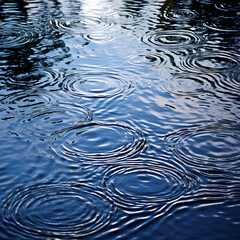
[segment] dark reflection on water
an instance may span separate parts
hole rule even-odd
[[[0,1],[0,173],[0,239],[222,239],[239,239],[240,209],[240,106],[239,102],[240,78],[240,54],[239,50],[240,36],[240,6],[238,1],[192,0],[158,0],[135,1],[121,0],[40,0]]]

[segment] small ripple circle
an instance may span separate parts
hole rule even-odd
[[[2,220],[1,220],[8,230],[20,236],[24,236],[33,239],[39,239],[40,235],[43,239],[56,238],[73,239],[91,235],[103,228],[110,222],[113,210],[113,205],[111,199],[101,192],[98,188],[85,184],[42,184],[28,187],[21,187],[12,192],[4,199],[1,213],[2,215]]]
[[[112,162],[127,158],[136,154],[142,151],[146,148],[146,139],[140,131],[127,125],[116,123],[92,122],[74,125],[61,131],[57,131],[54,135],[54,139],[52,143],[52,148],[58,155],[71,161],[80,161],[80,160],[97,162],[101,163]]]
[[[63,89],[71,94],[75,96],[90,98],[105,98],[118,96],[131,91],[131,84],[128,82],[127,77],[121,76],[120,74],[111,72],[90,72],[84,74],[78,73],[80,74],[72,74],[66,77],[63,83]]]

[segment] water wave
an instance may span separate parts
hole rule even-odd
[[[41,38],[40,32],[39,29],[34,28],[30,26],[24,25],[21,24],[16,22],[17,23],[1,23],[0,26],[1,35],[0,44],[0,48],[22,48],[22,47],[32,43],[40,40]]]
[[[52,148],[58,155],[71,161],[79,161],[84,160],[84,162],[88,161],[101,163],[112,162],[122,160],[134,155],[142,151],[146,148],[146,139],[143,135],[142,132],[136,129],[129,126],[117,123],[91,122],[87,123],[78,124],[72,127],[57,132],[53,135],[55,138],[52,144]]]
[[[130,163],[125,163],[127,164],[113,166],[109,168],[104,177],[103,184],[107,192],[114,200],[117,206],[118,206],[129,211],[137,211],[141,210],[146,211],[155,211],[159,208],[161,208],[165,205],[189,192],[193,187],[195,183],[190,177],[172,167],[162,165],[145,163],[144,164]]]
[[[173,152],[178,160],[183,162],[183,163],[195,168],[204,170],[219,169],[234,169],[239,165],[240,161],[240,137],[239,124],[232,122],[218,122],[220,123],[215,123],[196,126],[183,129],[173,133],[167,135],[166,139]]]
[[[182,62],[180,62],[181,66],[180,66],[184,71],[199,72],[211,72],[215,73],[220,72],[225,72],[223,73],[231,72],[238,68],[240,64],[239,55],[238,53],[231,51],[232,52],[227,51],[211,49],[203,49],[201,50],[196,52],[183,58]]]
[[[25,187],[19,187],[8,195],[3,202],[1,214],[2,215],[1,220],[8,231],[12,234],[21,238],[27,237],[33,239],[47,239],[51,238],[72,239],[88,236],[97,232],[105,227],[111,220],[113,209],[114,208],[110,198],[99,189],[90,185],[82,184],[42,184]]]
[[[100,71],[102,72],[92,71],[93,72],[79,73],[80,74],[75,73],[65,77],[63,84],[63,89],[71,94],[75,96],[91,98],[106,98],[118,96],[127,93],[131,91],[131,84],[128,82],[127,77],[121,75],[117,73],[112,72],[108,72]]]
[[[159,47],[173,48],[180,49],[184,46],[185,47],[195,46],[196,47],[201,41],[201,37],[199,36],[195,33],[191,31],[185,30],[166,30],[164,31],[159,31],[151,33],[151,32],[143,36],[141,40],[146,44],[154,48]]]

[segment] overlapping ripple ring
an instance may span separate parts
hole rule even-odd
[[[116,123],[94,122],[89,122],[87,123],[78,124],[72,127],[67,128],[61,131],[57,131],[54,135],[54,139],[52,143],[52,147],[56,154],[62,157],[71,161],[81,161],[81,160],[94,162],[97,163],[110,163],[121,160],[125,159],[138,153],[146,149],[146,139],[140,131],[127,125]]]
[[[180,22],[181,21],[189,21],[195,18],[197,14],[195,11],[186,8],[174,9],[173,9],[169,8],[171,9],[166,9],[164,12],[164,16],[167,20]]]
[[[83,33],[87,31],[88,30],[95,31],[106,30],[112,27],[112,23],[106,18],[105,17],[87,16],[78,17],[80,18],[74,19],[70,19],[70,20],[62,18],[60,19],[54,19],[50,20],[50,26],[56,30],[63,31],[72,31],[75,33]]]
[[[218,72],[222,73],[231,72],[237,69],[240,65],[240,61],[239,54],[235,52],[229,52],[221,50],[216,51],[218,50],[213,49],[213,50],[200,51],[193,54],[189,55],[182,60],[180,68],[181,67],[184,71],[199,72],[211,72],[215,73]]]
[[[48,105],[52,100],[51,96],[48,92],[48,95],[45,91],[31,90],[27,90],[25,91],[21,91],[7,95],[1,100],[1,102],[5,107],[5,111],[6,111],[12,116],[16,115],[19,113],[25,113],[34,111],[34,109]]]
[[[183,46],[189,46],[194,45],[194,46],[198,45],[201,41],[201,37],[199,36],[195,33],[191,31],[185,30],[167,30],[163,31],[160,31],[151,33],[151,32],[142,37],[142,41],[146,44],[152,47],[158,47],[175,48],[179,49]]]
[[[24,132],[27,132],[34,135],[45,136],[50,136],[54,132],[74,125],[78,123],[92,120],[92,113],[89,109],[77,104],[69,103],[56,102],[48,105],[47,107],[42,107],[36,108],[31,112],[24,114],[19,119],[20,125]]]
[[[20,187],[11,193],[4,199],[1,213],[2,217],[1,220],[8,230],[19,237],[25,237],[33,239],[48,239],[52,238],[71,239],[79,238],[93,234],[105,227],[110,222],[114,207],[110,198],[96,187],[85,184],[43,184],[27,187]]]
[[[125,94],[131,91],[131,85],[128,81],[126,76],[121,76],[120,74],[112,72],[98,72],[92,71],[94,72],[81,73],[77,73],[66,76],[62,86],[64,90],[75,96],[91,98],[104,98],[117,96],[125,93]]]
[[[64,33],[66,32],[71,33],[71,32],[75,34],[74,37],[77,34],[79,34],[84,38],[89,41],[102,42],[106,42],[110,41],[114,39],[114,35],[108,34],[109,29],[113,26],[113,23],[106,17],[86,16],[82,16],[84,17],[79,17],[79,19],[72,19],[68,21],[67,19],[54,19],[50,21],[50,25],[53,29]]]
[[[167,92],[171,94],[182,96],[197,96],[204,93],[211,91],[215,88],[216,83],[221,76],[220,76],[216,74],[207,74],[183,73],[179,73],[177,74],[173,74],[165,80],[161,81],[160,88]]]
[[[225,32],[240,32],[240,22],[239,24],[240,17],[238,16],[229,17],[223,16],[216,16],[218,17],[214,17],[209,21],[204,23],[205,26],[216,31]]]
[[[40,39],[39,31],[40,33],[40,31],[30,26],[20,24],[16,23],[12,24],[5,23],[1,23],[0,28],[1,33],[0,48],[19,48],[23,46],[31,43],[35,41]]]
[[[151,164],[147,163],[143,164],[133,163],[127,163],[120,165],[114,165],[109,168],[104,177],[103,182],[103,186],[105,187],[106,191],[113,199],[117,206],[129,211],[137,211],[141,210],[154,211],[177,199],[193,188],[195,183],[191,178],[173,167],[158,165],[160,164]]]
[[[228,1],[221,2],[218,2],[215,4],[216,8],[220,10],[227,11],[239,12],[240,10],[240,2],[236,1],[233,0],[233,1],[226,2]]]
[[[240,128],[239,124],[235,123],[219,122],[221,123],[211,123],[203,125],[199,125],[198,127],[191,127],[184,129],[182,129],[174,133],[167,135],[166,139],[168,143],[178,160],[182,161],[186,164],[190,166],[198,169],[207,170],[211,170],[211,168],[226,169],[234,169],[239,165],[240,161]]]
[[[17,86],[30,87],[34,86],[47,88],[45,87],[52,87],[60,84],[61,73],[58,71],[53,69],[45,68],[43,69],[35,69],[28,73],[22,73],[18,75],[10,77],[6,80],[7,84]]]

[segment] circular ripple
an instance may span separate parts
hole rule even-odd
[[[0,48],[19,48],[23,46],[39,40],[40,38],[39,31],[38,31],[27,26],[22,25],[15,23],[17,24],[2,23],[0,26],[0,32],[1,30],[0,37]]]
[[[56,71],[58,70],[50,69],[36,69],[38,70],[34,70],[28,73],[22,73],[13,77],[9,77],[6,83],[12,86],[22,86],[26,88],[27,87],[37,86],[38,87],[43,87],[45,88],[51,86],[51,87],[61,83],[58,80],[61,76],[60,72]]]
[[[215,4],[216,8],[224,11],[228,11],[239,12],[240,10],[240,2],[233,0],[235,1],[231,1],[219,2]]]
[[[173,168],[157,165],[143,164],[145,165],[135,164],[123,164],[125,165],[113,166],[108,170],[104,177],[103,184],[107,191],[111,196],[116,204],[117,205],[128,210],[136,210],[141,209],[150,210],[152,207],[161,206],[185,194],[191,188],[193,183],[187,176]]]
[[[129,157],[136,154],[141,151],[145,149],[146,140],[141,132],[137,130],[125,125],[105,123],[98,123],[90,122],[77,125],[59,132],[55,132],[56,137],[52,144],[53,150],[59,155],[72,161],[86,160],[98,162],[103,163],[110,162],[128,158]]]
[[[195,74],[191,73],[187,74],[182,73],[180,74],[174,74],[165,80],[161,82],[160,86],[163,90],[175,95],[188,96],[197,96],[203,93],[205,93],[211,91],[215,86],[216,78],[218,78],[217,74],[213,75],[207,74]]]
[[[239,54],[233,52],[219,51],[201,51],[203,52],[198,52],[187,57],[183,59],[181,63],[181,67],[186,71],[191,70],[189,71],[196,72],[230,72],[238,68],[240,63],[239,56]]]
[[[239,16],[231,17],[221,16],[219,16],[212,19],[211,20],[211,21],[204,23],[205,26],[209,28],[217,31],[228,32],[239,32],[240,30],[240,18]]]
[[[28,187],[22,187],[17,189],[7,196],[3,203],[2,216],[2,220],[5,225],[13,234],[30,238],[39,239],[39,235],[45,239],[53,238],[77,238],[90,235],[105,227],[110,221],[113,209],[110,199],[98,189],[88,185],[81,184],[77,185],[59,184],[44,184],[42,185],[36,185]]]
[[[84,97],[97,98],[105,98],[110,97],[117,96],[130,91],[131,89],[131,84],[122,76],[116,73],[108,72],[90,72],[84,74],[78,73],[80,74],[73,74],[66,77],[63,83],[64,90],[76,96]]]
[[[191,166],[205,170],[210,169],[213,167],[218,167],[231,168],[239,165],[240,159],[240,126],[236,124],[231,125],[226,123],[218,124],[217,123],[203,126],[188,128],[179,131],[175,133],[169,134],[166,138],[178,159],[183,160],[187,164]]]
[[[24,117],[20,119],[20,125],[23,129],[25,131],[29,132],[30,134],[34,134],[42,136],[48,136],[52,133],[56,131],[70,127],[78,123],[92,120],[92,114],[90,110],[79,105],[70,103],[61,103],[57,102],[59,103],[52,104],[45,107],[42,106],[34,109],[34,111],[24,115]]]
[[[151,33],[149,33],[142,37],[142,41],[146,44],[153,47],[159,47],[176,48],[180,48],[183,46],[198,45],[201,40],[201,39],[198,35],[191,31],[183,30],[165,30],[167,31],[162,31]]]
[[[197,15],[196,12],[189,9],[181,8],[183,9],[174,9],[168,8],[170,9],[165,10],[164,15],[165,18],[171,21],[188,21],[194,19],[196,16]]]

